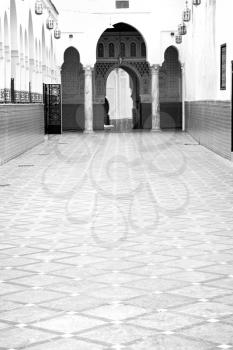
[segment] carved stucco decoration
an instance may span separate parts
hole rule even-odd
[[[95,66],[95,72],[94,76],[95,78],[95,82],[94,87],[95,85],[94,95],[95,103],[104,103],[104,99],[106,94],[106,87],[107,79],[111,71],[117,68],[121,68],[127,71],[132,71],[137,77],[139,81],[140,90],[141,102],[145,102],[147,103],[151,102],[151,76],[149,62],[145,61],[140,60],[140,61],[130,59],[128,60],[124,59],[124,61],[118,66],[117,60],[107,61],[106,60],[101,62],[99,59]]]

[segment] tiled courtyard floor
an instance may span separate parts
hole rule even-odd
[[[0,350],[111,350],[196,350],[233,349],[233,165],[200,146],[188,135],[180,133],[97,133],[92,135],[72,133],[57,137],[50,137],[48,141],[6,164],[0,169]]]

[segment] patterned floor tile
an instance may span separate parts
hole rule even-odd
[[[217,319],[220,317],[222,317],[233,314],[233,306],[227,305],[221,304],[223,303],[209,302],[201,302],[190,305],[184,307],[176,308],[176,312],[179,312],[196,316],[198,316],[211,319],[211,318],[215,318]]]
[[[52,271],[53,275],[64,277],[74,278],[87,279],[89,278],[94,281],[92,278],[93,276],[102,274],[104,273],[97,269],[95,269],[95,267],[91,265],[90,267],[88,266],[84,266],[64,268],[54,271]]]
[[[23,277],[31,276],[32,274],[29,272],[27,272],[19,270],[14,269],[12,270],[0,270],[0,280],[5,280],[5,281],[9,280],[13,280],[18,278]],[[16,280],[15,282],[17,282]]]
[[[85,314],[88,315],[96,317],[105,318],[110,320],[117,321],[125,320],[130,318],[134,318],[145,313],[145,309],[128,305],[122,304],[118,304],[114,305],[106,305],[86,311]]]
[[[0,323],[0,330],[5,329],[10,327],[9,324],[1,322]]]
[[[180,289],[178,289],[172,292],[175,294],[183,295],[187,296],[191,296],[197,298],[205,298],[206,296],[209,298],[211,298],[224,295],[227,294],[227,291],[223,289],[205,286],[206,285],[195,285],[187,287]]]
[[[142,266],[142,263],[138,262],[127,261],[123,260],[113,261],[110,260],[103,263],[96,263],[95,266],[97,269],[106,270],[113,270],[111,271],[118,270],[128,272],[126,271],[132,268]]]
[[[231,316],[224,318],[224,322],[229,323],[233,325],[233,316],[231,313]]]
[[[233,305],[233,294],[229,294],[231,295],[222,296],[224,297],[215,298],[214,301],[217,302],[222,303],[228,305]]]
[[[167,291],[181,288],[188,285],[188,283],[187,282],[171,280],[167,279],[156,278],[154,279],[144,279],[131,282],[127,283],[127,286],[131,288],[140,289],[152,292],[159,291]]]
[[[33,273],[40,272],[53,272],[57,270],[59,270],[66,267],[67,266],[60,264],[62,263],[44,262],[39,262],[34,264],[23,266],[25,267],[21,267],[21,270],[30,271],[35,272]]]
[[[8,258],[10,257],[5,258],[5,257],[0,260],[1,264],[1,267],[21,267],[26,265],[27,266],[36,262],[36,260],[28,258],[20,257],[18,256],[14,258]]]
[[[116,287],[114,286],[110,288],[106,287],[107,288],[102,288],[88,292],[88,295],[93,296],[93,297],[106,300],[110,302],[113,301],[122,301],[130,299],[144,294],[144,292],[131,288],[125,288],[118,286]]]
[[[39,321],[43,319],[49,318],[57,314],[56,313],[56,312],[46,309],[38,307],[34,305],[30,306],[14,308],[13,310],[6,311],[0,314],[0,318],[1,320],[20,324],[26,324],[34,322]]]
[[[19,285],[34,286],[47,286],[53,284],[64,283],[64,285],[67,281],[67,279],[56,276],[53,276],[46,274],[42,275],[32,275],[27,277],[19,278],[17,279],[17,283],[21,284]]]
[[[51,340],[50,342],[44,343],[40,345],[35,346],[26,348],[28,350],[45,350],[43,349],[50,350],[79,350],[77,349],[84,350],[101,350],[105,349],[101,346],[96,344],[86,342],[76,339],[70,338],[72,339],[67,339]]]
[[[41,306],[46,307],[57,310],[64,311],[71,311],[80,312],[103,305],[105,302],[104,300],[95,298],[89,296],[83,295],[79,295],[78,292],[76,296],[75,294],[72,296],[68,297],[50,301],[48,302],[42,303]]]
[[[233,340],[232,325],[230,325],[223,323],[218,323],[220,322],[216,323],[209,323],[202,325],[193,327],[193,328],[183,331],[182,330],[182,334],[198,339],[203,339],[201,340],[208,341],[218,343],[219,345],[224,344],[233,345]]]
[[[2,312],[14,309],[18,307],[18,305],[19,304],[15,303],[8,301],[4,300],[0,300],[0,312]]]
[[[187,304],[191,304],[196,301],[194,298],[183,296],[175,295],[171,293],[170,294],[166,293],[161,293],[163,294],[153,294],[147,295],[129,300],[126,302],[129,304],[145,308],[148,310],[154,311],[158,309],[175,307]]]
[[[207,283],[205,284],[208,286],[219,287],[223,289],[224,288],[231,290],[233,289],[233,274],[232,276],[228,278],[224,278],[218,279],[214,281],[210,281]]]
[[[192,258],[193,259],[179,259],[173,260],[169,262],[166,263],[166,265],[169,265],[175,267],[179,267],[184,269],[191,268],[199,268],[204,267],[211,264],[211,262],[206,261],[202,261],[201,258],[197,258],[196,256],[196,259]]]
[[[232,274],[233,276],[233,264],[228,265],[230,264],[222,265],[223,264],[217,265],[215,264],[210,266],[202,268],[201,267],[201,271],[204,271],[209,272],[215,274],[215,273],[220,275],[225,274],[223,275],[228,275]]]
[[[18,285],[7,283],[0,283],[0,294],[3,298],[3,296],[11,293],[15,293],[20,291],[24,289],[23,287]]]
[[[90,277],[92,281],[101,282],[103,282],[107,284],[125,284],[129,282],[141,279],[141,277],[134,274],[124,273],[117,273],[111,272],[113,273],[109,273],[99,274],[100,275]]]
[[[136,320],[132,320],[131,323],[142,327],[149,328],[153,328],[158,330],[167,331],[173,331],[180,328],[189,327],[193,326],[198,323],[202,322],[201,318],[196,318],[191,316],[183,315],[177,313],[173,313],[166,311],[162,310],[159,312],[138,317]]]
[[[122,344],[132,342],[151,335],[155,332],[150,330],[132,325],[124,324],[120,325],[110,325],[103,327],[99,327],[98,329],[91,331],[82,333],[82,337],[93,341],[97,341],[105,343],[107,347],[107,345]]]
[[[86,281],[80,280],[82,281],[76,280],[68,280],[65,282],[60,283],[62,282],[51,284],[53,285],[46,287],[52,290],[67,293],[87,293],[90,291],[97,291],[105,285],[102,283],[93,282],[89,280],[84,280]]]
[[[166,275],[166,278],[171,279],[177,280],[186,281],[193,283],[198,282],[204,282],[218,278],[219,278],[219,275],[211,274],[198,271],[182,271],[178,272],[175,272],[171,274]]]
[[[146,276],[156,275],[157,276],[170,274],[181,271],[179,268],[169,267],[162,265],[152,264],[154,265],[147,265],[140,267],[134,268],[129,270],[128,272],[133,273],[137,275]]]
[[[233,165],[200,146],[186,146],[194,141],[187,133],[167,132],[153,133],[96,133],[92,134],[70,133],[49,137],[46,142],[6,164],[0,167],[0,181],[6,179],[10,186],[0,188],[0,312],[0,349],[56,350],[93,350],[151,350],[200,350],[226,349],[233,346],[232,331],[233,246],[232,189]],[[34,164],[31,168],[18,168],[23,163]]]
[[[147,339],[137,343],[126,349],[129,350],[155,350],[153,349],[160,350],[205,350],[212,349],[213,345],[207,344],[204,342],[187,339],[183,337],[180,337],[172,335],[156,335],[158,336],[148,337],[148,339]]]
[[[4,300],[22,303],[41,303],[46,301],[60,298],[64,297],[64,294],[59,293],[50,291],[42,290],[30,290],[30,289],[25,291],[17,293],[12,294],[8,296],[4,296]]]
[[[23,348],[36,343],[54,338],[54,335],[50,334],[51,333],[41,331],[34,329],[20,328],[22,329],[16,328],[12,329],[2,330],[0,332],[0,348],[7,349],[19,348]]]
[[[75,333],[92,328],[103,325],[105,322],[90,317],[75,315],[63,315],[65,316],[61,316],[45,321],[39,322],[34,324],[34,326],[49,331],[59,332],[64,334]]]
[[[105,262],[105,259],[100,258],[91,256],[78,256],[80,257],[75,256],[77,257],[72,257],[60,259],[57,259],[57,261],[63,263],[63,264],[74,265],[84,265],[95,264],[93,265],[103,262]]]

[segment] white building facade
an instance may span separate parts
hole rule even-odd
[[[56,22],[58,17],[58,12],[53,3],[49,0],[43,0],[43,6],[44,10],[42,15],[35,15],[35,1],[31,0],[4,0],[1,2],[0,15],[0,126],[0,163],[3,163],[25,151],[44,140],[44,116],[43,93],[43,83],[51,83],[60,82],[60,70],[56,61],[56,41],[53,34],[53,30],[48,30],[46,26],[46,22],[49,16]]]

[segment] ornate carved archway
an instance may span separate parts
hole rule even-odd
[[[150,67],[146,57],[146,44],[141,34],[134,28],[124,23],[118,23],[111,28],[107,29],[101,36],[97,44],[97,51],[96,49],[97,58],[94,71],[94,125],[96,129],[103,127],[104,102],[106,95],[106,84],[108,76],[113,69],[117,68],[121,68],[127,71],[130,75],[134,75],[137,77],[139,98],[140,119],[139,128],[150,129],[151,127],[151,76]]]

